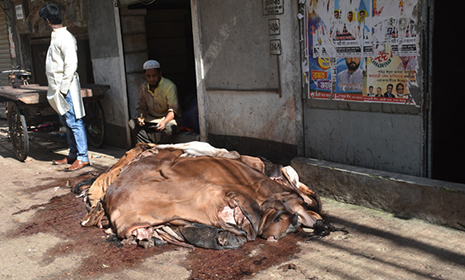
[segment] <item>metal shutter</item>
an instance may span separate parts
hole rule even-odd
[[[12,69],[9,40],[7,27],[6,16],[4,10],[0,8],[0,72],[4,70],[8,70]],[[0,74],[0,86],[8,85],[8,74]]]

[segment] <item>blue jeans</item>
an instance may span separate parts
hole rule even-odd
[[[66,129],[67,135],[67,140],[69,147],[69,158],[75,158],[80,161],[89,162],[87,141],[87,137],[84,123],[82,119],[76,119],[74,108],[70,92],[68,90],[68,94],[64,97],[71,107],[71,109],[67,112],[64,115],[60,116],[60,120]]]

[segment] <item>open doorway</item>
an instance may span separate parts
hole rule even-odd
[[[178,88],[179,100],[180,105],[183,112],[187,112],[190,106],[195,102],[197,97],[196,90],[195,65],[194,55],[192,25],[190,0],[158,0],[148,5],[140,4],[129,5],[129,9],[146,9],[145,23],[148,59],[155,59],[161,63],[163,71],[163,76],[173,81]]]
[[[432,112],[431,136],[432,140],[432,178],[442,180],[461,183],[465,183],[465,166],[464,162],[465,150],[464,139],[465,123],[463,115],[463,111],[465,106],[465,95],[463,92],[463,85],[461,76],[463,64],[461,55],[457,55],[461,40],[460,36],[455,36],[456,32],[452,27],[457,26],[461,26],[462,21],[460,9],[453,9],[436,0],[434,3],[434,16],[432,64],[433,73],[432,78],[433,79],[431,108]],[[441,20],[445,18],[449,19],[447,21]]]

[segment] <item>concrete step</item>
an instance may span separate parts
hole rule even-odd
[[[465,184],[455,183],[394,173],[364,168],[329,162],[308,158],[296,158],[291,161],[291,166],[296,170],[300,177],[300,181],[317,191],[323,196],[344,202],[390,212],[404,218],[419,218],[430,222],[455,228],[465,230]]]

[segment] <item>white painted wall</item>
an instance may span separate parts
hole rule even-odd
[[[100,84],[110,85],[110,89],[106,92],[105,97],[102,101],[106,119],[106,132],[105,143],[115,146],[126,147],[130,147],[130,133],[127,123],[129,119],[127,91],[125,73],[122,36],[119,11],[111,0],[103,0],[99,1],[88,1],[88,32],[95,83]]]
[[[198,95],[202,137],[209,134],[246,137],[268,140],[296,146],[302,137],[301,124],[301,94],[299,32],[297,13],[297,1],[284,1],[284,13],[279,15],[262,15],[262,1],[213,1],[191,0],[195,35],[197,27],[200,33],[194,39],[197,69]],[[280,35],[269,36],[268,19],[279,19],[281,26]],[[280,39],[282,47],[281,56],[270,55],[270,39]]]

